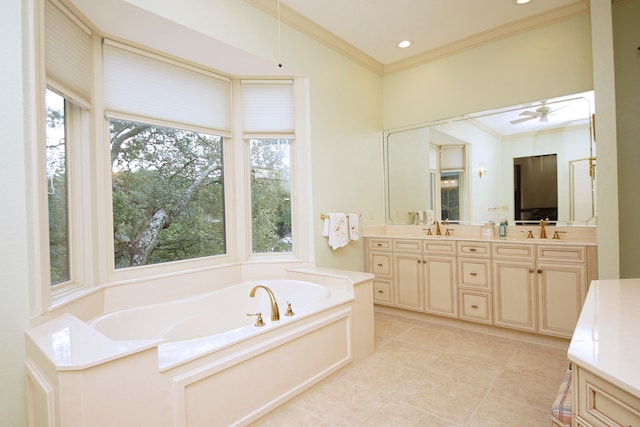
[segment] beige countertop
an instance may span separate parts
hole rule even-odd
[[[640,279],[618,279],[616,280],[597,280],[592,282],[568,350],[568,356],[570,360],[640,399],[640,367],[638,356],[640,352]]]

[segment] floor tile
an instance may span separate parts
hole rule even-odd
[[[550,420],[550,412],[532,408],[490,395],[479,406],[468,425],[470,427],[547,427],[551,425]]]
[[[377,411],[368,419],[358,427],[387,427],[391,426],[396,427],[456,427],[462,425],[452,423],[417,409],[394,401],[390,401]]]
[[[543,341],[503,335],[496,328],[496,334],[424,320],[411,319],[387,313],[375,312],[376,352],[362,361],[347,366],[255,423],[251,427],[289,426],[306,425],[317,427],[338,426],[363,427],[389,426],[470,427],[546,427],[550,425],[549,412],[559,384],[568,365],[566,354],[568,343]]]

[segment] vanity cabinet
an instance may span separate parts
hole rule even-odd
[[[496,325],[561,337],[571,337],[585,297],[587,288],[587,252],[585,246],[544,245],[495,243],[493,253],[495,321]]]
[[[559,337],[571,337],[587,291],[587,284],[596,277],[596,246],[561,244],[537,240],[515,241],[443,238],[414,239],[365,237],[367,252],[365,260],[367,271],[375,274],[374,287],[374,303],[504,327]]]
[[[457,308],[455,254],[455,242],[451,241],[405,240],[395,239],[393,243],[393,263],[394,269],[395,305],[402,308],[412,309],[447,316],[457,317]]]
[[[373,273],[375,277],[373,281],[374,296],[374,303],[381,304],[393,305],[394,302],[392,290],[393,271],[392,248],[392,240],[381,238],[370,239],[366,239],[367,257],[365,261],[365,265],[366,271]]]
[[[492,274],[490,243],[486,242],[464,241],[457,241],[458,291],[459,315],[461,319],[490,324],[493,320],[492,297]]]

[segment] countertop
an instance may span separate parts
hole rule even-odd
[[[506,243],[569,245],[575,245],[596,246],[596,229],[592,227],[564,227],[548,226],[546,230],[547,238],[539,239],[540,227],[516,226],[507,227],[507,237],[499,237],[497,227],[496,227],[493,238],[483,237],[479,226],[460,225],[454,224],[445,225],[441,224],[442,236],[427,235],[426,229],[431,229],[435,234],[435,225],[421,225],[423,226],[405,225],[371,226],[363,229],[362,236],[366,238],[420,239],[421,240],[442,239]],[[560,232],[560,239],[552,238],[556,230]],[[534,238],[527,238],[528,231],[532,231]],[[443,235],[448,228],[451,233],[450,237]]]
[[[640,365],[637,360],[640,349],[640,279],[619,279],[615,280],[597,280],[592,282],[580,315],[567,355],[571,361],[635,396],[640,398]]]

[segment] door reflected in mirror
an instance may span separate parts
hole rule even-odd
[[[531,221],[548,219],[552,221],[557,221],[558,215],[557,154],[533,156],[514,158],[514,165],[514,209],[516,221]]]

